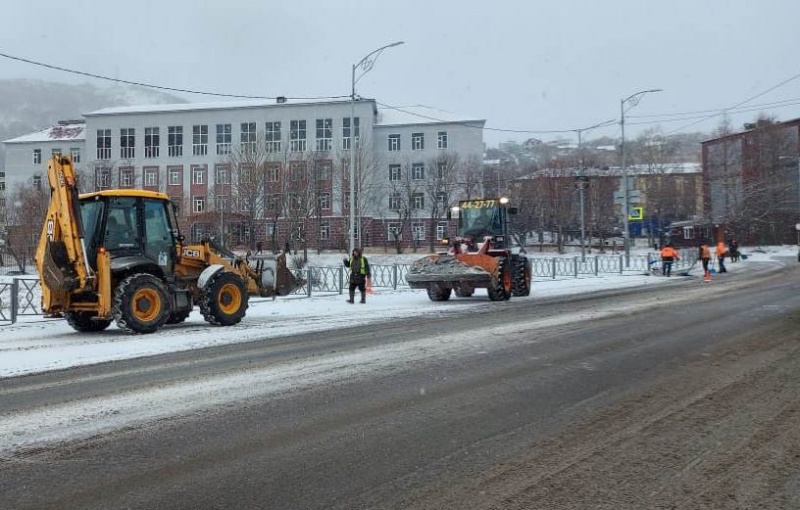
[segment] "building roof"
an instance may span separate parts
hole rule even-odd
[[[177,112],[201,111],[235,109],[258,108],[275,108],[293,106],[329,104],[350,104],[350,99],[334,100],[329,99],[276,102],[276,100],[253,99],[251,100],[239,100],[197,103],[160,104],[113,107],[105,108],[84,114],[85,117],[128,114],[164,113]],[[365,101],[374,102],[374,100],[359,99]]]
[[[464,116],[422,105],[411,105],[413,106],[391,107],[379,107],[377,115],[376,126],[387,126],[417,124],[460,123],[485,123],[485,119],[479,119],[474,117]]]
[[[64,141],[81,141],[85,140],[85,124],[81,123],[72,123],[68,124],[61,124],[5,141],[3,143],[34,143]]]

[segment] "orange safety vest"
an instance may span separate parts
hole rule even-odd
[[[711,258],[711,254],[710,250],[707,245],[702,245],[700,248],[700,258],[703,259],[709,259]]]
[[[675,259],[679,259],[680,258],[678,253],[674,248],[670,247],[666,247],[662,249],[660,254],[662,258],[666,258],[671,257]]]

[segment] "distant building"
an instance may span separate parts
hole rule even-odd
[[[232,245],[271,241],[282,248],[284,243],[302,241],[315,248],[345,248],[349,233],[350,157],[355,152],[357,235],[359,244],[381,245],[394,240],[399,229],[409,233],[402,238],[403,244],[426,242],[445,233],[436,217],[431,219],[432,201],[443,200],[451,204],[459,198],[457,189],[442,196],[432,196],[433,182],[443,173],[446,164],[481,160],[484,150],[482,131],[485,121],[425,107],[379,108],[373,99],[352,101],[286,102],[249,101],[117,107],[85,113],[85,122],[62,125],[6,141],[6,182],[37,183],[45,177],[47,159],[56,151],[73,156],[81,176],[82,191],[111,188],[139,188],[163,191],[180,204],[182,227],[193,237],[223,233]],[[261,168],[265,175],[256,190],[250,189],[243,177],[249,168]],[[409,214],[399,214],[406,207]]]
[[[702,161],[706,202],[706,215],[710,222],[725,226],[729,236],[736,237],[742,242],[764,244],[795,243],[797,238],[795,226],[800,220],[800,118],[777,123],[766,121],[745,125],[745,130],[702,142]]]
[[[55,126],[50,127],[25,135],[4,142],[6,148],[5,163],[5,189],[7,194],[13,191],[15,187],[23,185],[46,185],[46,175],[47,161],[56,153],[71,155],[76,165],[81,165],[84,157],[85,147],[85,120],[66,120],[60,122]]]

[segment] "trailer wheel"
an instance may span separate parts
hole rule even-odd
[[[155,332],[162,327],[170,316],[170,303],[168,297],[168,291],[165,285],[160,279],[153,275],[145,273],[139,273],[124,278],[115,291],[113,306],[113,314],[119,328],[129,332],[133,332],[143,334]]]
[[[531,288],[531,264],[529,258],[519,255],[515,255],[512,259],[512,292],[514,296],[529,296]]]
[[[244,316],[248,307],[249,296],[242,280],[234,273],[227,271],[218,271],[211,279],[203,289],[200,304],[200,310],[205,320],[211,324],[227,326],[239,323]]]
[[[501,301],[511,299],[512,281],[511,270],[505,257],[497,257],[498,265],[487,290],[489,299],[493,301]]]
[[[446,301],[450,299],[451,295],[451,288],[446,286],[441,285],[437,283],[432,283],[428,286],[427,291],[428,297],[433,301]]]
[[[88,312],[75,311],[65,312],[65,318],[68,324],[75,330],[79,332],[97,332],[105,330],[111,323],[111,320],[93,320],[93,315]]]
[[[474,293],[475,289],[472,285],[464,284],[459,284],[454,287],[455,296],[464,298],[471,297]]]

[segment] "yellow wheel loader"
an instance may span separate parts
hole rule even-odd
[[[247,259],[239,257],[208,240],[192,245],[186,244],[178,229],[175,207],[166,194],[143,190],[121,189],[79,194],[70,158],[58,156],[48,161],[48,180],[51,192],[50,201],[35,257],[42,288],[42,308],[47,317],[64,317],[76,331],[88,332],[105,330],[114,320],[119,328],[132,333],[153,333],[165,325],[184,322],[196,304],[207,323],[226,326],[239,323],[245,315],[250,295],[266,296],[287,295],[304,283],[287,268],[285,254],[258,256]]]
[[[443,239],[443,243],[449,246],[447,252],[428,256],[417,261],[410,266],[405,279],[411,288],[427,290],[428,297],[433,301],[447,301],[453,293],[459,297],[471,297],[477,288],[486,288],[489,299],[493,301],[507,300],[513,296],[529,296],[532,274],[530,260],[524,256],[519,248],[512,249],[508,230],[509,216],[517,212],[515,207],[508,207],[506,198],[496,199],[479,199],[462,201],[451,210],[458,215],[458,231],[456,237]]]

